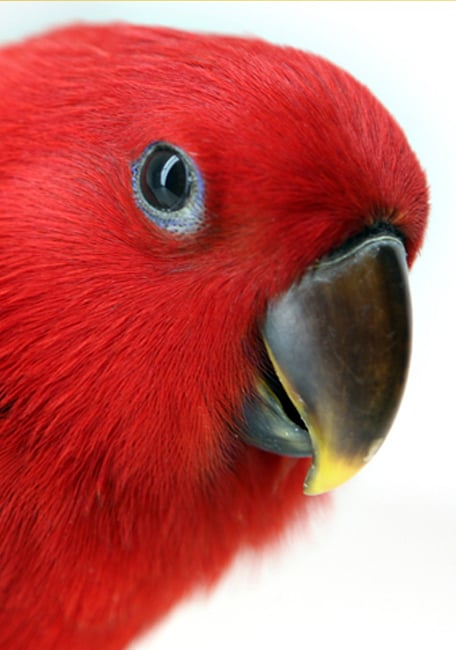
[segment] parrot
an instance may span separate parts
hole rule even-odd
[[[198,589],[211,589],[241,551],[259,552],[277,542],[293,523],[305,521],[330,492],[361,470],[382,444],[394,420],[403,395],[411,351],[411,304],[408,275],[425,237],[430,197],[425,173],[399,124],[367,87],[325,57],[250,36],[216,34],[122,23],[64,25],[0,48],[0,647],[11,650],[121,650]]]

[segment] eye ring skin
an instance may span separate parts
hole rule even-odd
[[[139,158],[132,163],[132,184],[135,202],[148,219],[161,228],[174,234],[181,235],[193,234],[199,230],[204,223],[204,184],[202,176],[194,161],[184,150],[171,143],[159,140],[152,143],[145,149]],[[142,178],[145,167],[154,153],[163,150],[167,151],[178,156],[179,160],[185,165],[189,190],[188,196],[180,209],[175,210],[153,206],[146,198],[142,186]]]

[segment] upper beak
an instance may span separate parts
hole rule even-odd
[[[393,421],[404,389],[410,354],[411,314],[407,278],[406,252],[401,242],[394,234],[384,232],[369,236],[321,261],[307,272],[301,280],[269,305],[262,332],[266,350],[273,368],[260,380],[256,397],[248,401],[245,410],[245,437],[247,441],[269,451],[285,455],[314,457],[304,487],[305,494],[320,494],[338,486],[359,471],[380,447]]]

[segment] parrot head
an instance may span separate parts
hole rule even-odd
[[[400,402],[410,353],[410,308],[406,276],[422,242],[428,211],[428,193],[423,172],[400,127],[370,91],[342,70],[317,56],[253,39],[187,34],[171,30],[118,26],[72,27],[1,50],[0,114],[1,298],[0,340],[2,453],[6,461],[2,482],[17,481],[12,503],[27,498],[48,522],[73,522],[84,515],[99,532],[114,518],[121,540],[151,539],[146,522],[150,517],[179,557],[172,526],[194,531],[193,548],[210,548],[210,539],[227,549],[248,541],[253,544],[276,532],[305,499],[300,493],[321,494],[346,481],[370,459],[386,436]]]

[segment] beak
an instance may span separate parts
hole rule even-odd
[[[262,331],[267,357],[264,373],[258,382],[256,395],[248,400],[244,413],[244,437],[248,442],[268,451],[283,455],[314,458],[304,486],[305,494],[314,495],[328,491],[343,483],[359,471],[376,452],[384,440],[396,414],[404,388],[410,355],[411,315],[407,278],[406,252],[400,240],[388,231],[364,238],[321,261],[307,272],[301,280],[269,305]]]

